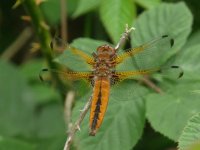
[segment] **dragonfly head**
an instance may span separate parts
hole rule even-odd
[[[99,56],[104,55],[105,56],[106,55],[110,57],[111,56],[115,55],[116,51],[114,48],[108,45],[101,45],[103,46],[99,46],[97,49],[97,55]]]

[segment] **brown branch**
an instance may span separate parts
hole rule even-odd
[[[4,52],[1,56],[2,59],[7,60],[11,59],[22,47],[31,37],[33,34],[33,33],[30,27],[26,27],[17,38]]]
[[[66,4],[67,4],[66,0],[60,0],[61,8],[61,37],[63,41],[67,41],[67,17]]]

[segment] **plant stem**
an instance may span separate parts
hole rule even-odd
[[[48,65],[51,66],[53,65],[51,61],[53,57],[52,56],[51,51],[49,47],[49,44],[51,40],[51,35],[50,37],[49,29],[45,22],[41,12],[38,5],[36,4],[35,0],[24,0],[23,3],[27,11],[31,18],[32,23],[35,29],[36,33],[37,34],[41,45],[41,49],[43,54],[46,58]]]
[[[49,27],[45,22],[42,14],[40,9],[38,5],[37,5],[35,0],[24,0],[23,3],[24,6],[26,10],[30,16],[31,17],[31,21],[35,29],[37,35],[39,39],[41,47],[41,50],[45,58],[46,58],[47,64],[50,68],[58,68],[58,65],[52,61],[53,59],[53,58],[49,44],[50,44],[51,40],[51,36],[49,32]],[[63,83],[61,82],[56,74],[52,73],[53,79],[55,79],[56,83],[58,87],[58,88],[62,89],[63,87]]]

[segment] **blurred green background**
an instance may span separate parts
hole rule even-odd
[[[199,143],[200,141],[200,119],[199,115],[200,97],[200,64],[199,60],[200,56],[200,1],[196,0],[116,0],[26,0],[19,1],[11,0],[1,0],[0,3],[0,150],[62,150],[67,136],[67,129],[69,118],[66,118],[65,94],[69,91],[75,91],[75,100],[72,106],[72,121],[76,120],[80,112],[91,93],[91,87],[84,82],[80,81],[76,82],[67,81],[64,83],[57,77],[52,78],[52,83],[48,84],[41,82],[38,76],[41,69],[47,67],[54,67],[59,68],[58,64],[53,61],[54,57],[49,46],[51,40],[55,35],[61,38],[82,50],[91,53],[95,50],[97,46],[107,43],[115,45],[118,41],[125,28],[125,23],[135,27],[136,29],[131,35],[124,48],[128,48],[141,44],[164,34],[168,34],[175,39],[175,45],[172,51],[168,53],[165,60],[163,60],[163,64],[167,64],[171,62],[182,67],[185,74],[180,80],[162,77],[158,74],[154,74],[150,80],[165,93],[157,95],[156,91],[138,81],[125,81],[113,88],[111,93],[110,102],[106,116],[101,128],[95,137],[91,137],[87,134],[89,130],[88,115],[87,115],[81,127],[81,131],[77,133],[71,148],[75,150],[91,150],[95,149],[102,150],[176,150],[178,144],[180,149],[186,149],[195,150],[200,149]],[[69,67],[75,67],[79,63],[76,59],[69,62],[68,58],[63,55],[56,60],[56,61]],[[125,69],[130,70],[132,66],[124,66]],[[153,56],[146,56],[149,57],[153,59]]]

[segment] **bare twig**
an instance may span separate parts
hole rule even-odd
[[[67,140],[64,147],[64,150],[68,150],[70,149],[70,145],[77,130],[80,130],[80,125],[82,122],[86,114],[90,107],[92,99],[92,97],[90,97],[90,98],[86,104],[85,105],[83,109],[80,114],[79,118],[78,119],[72,127],[70,132],[69,133]]]
[[[120,39],[115,48],[117,51],[125,42],[125,41],[128,37],[131,31],[135,30],[135,28],[134,27],[128,28],[128,24],[126,24],[125,32],[123,33]]]
[[[30,27],[26,27],[17,38],[4,52],[1,56],[2,59],[8,60],[12,58],[21,48],[31,37],[33,33]]]
[[[66,4],[67,4],[66,0],[60,0],[61,8],[61,37],[63,41],[67,41],[67,17]]]
[[[74,91],[69,91],[67,94],[65,101],[64,112],[64,117],[65,121],[68,126],[68,129],[71,129],[72,124],[71,121],[71,114],[72,106],[74,101],[75,93]]]

